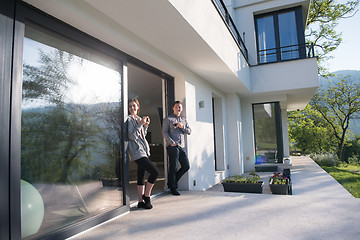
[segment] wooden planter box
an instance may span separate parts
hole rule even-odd
[[[264,184],[264,182],[260,181],[257,183],[246,183],[228,182],[222,182],[223,187],[225,192],[235,192],[254,193],[262,193]]]
[[[289,193],[290,185],[289,181],[287,184],[272,184],[273,180],[272,179],[269,185],[270,185],[271,192],[274,194],[288,195]]]

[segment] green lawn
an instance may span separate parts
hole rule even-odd
[[[336,167],[332,167],[320,166],[327,172],[335,179],[356,198],[360,198],[360,166],[356,165],[342,164]]]

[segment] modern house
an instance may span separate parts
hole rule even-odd
[[[151,146],[152,158],[161,171],[156,192],[166,191],[167,153],[161,133],[162,118],[172,113],[172,105],[175,100],[183,101],[184,113],[193,132],[187,138],[187,151],[191,167],[179,184],[180,190],[205,190],[231,175],[254,171],[255,166],[270,163],[280,164],[289,154],[289,142],[287,128],[287,112],[305,107],[318,87],[317,62],[311,46],[306,45],[304,35],[310,0],[159,0],[153,1],[133,0],[129,1],[109,0],[34,0],[16,1],[6,0],[0,2],[0,80],[0,179],[1,239],[63,239],[129,211],[136,180],[136,166],[127,158],[124,122],[128,115],[127,106],[129,98],[137,97],[141,103],[140,114],[150,116],[151,122],[147,138]]]

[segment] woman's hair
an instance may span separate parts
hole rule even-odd
[[[129,99],[128,103],[133,102],[135,102],[137,104],[138,108],[137,113],[135,114],[139,114],[140,107],[140,103],[139,103],[138,99],[134,98],[130,99]]]

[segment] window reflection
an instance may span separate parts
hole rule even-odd
[[[273,16],[268,16],[257,19],[258,43],[259,53],[259,59],[261,63],[268,62],[273,62],[277,61],[276,48],[275,36],[274,25]]]
[[[297,28],[296,24],[295,11],[281,13],[278,15],[279,23],[280,47],[281,47],[281,59],[283,60],[294,59],[299,58],[299,49],[297,33]]]
[[[22,185],[22,237],[35,238],[85,219],[114,209],[122,206],[122,185],[120,173],[121,143],[120,109],[121,105],[121,83],[120,62],[94,52],[88,51],[56,36],[52,35],[31,27],[27,26],[25,31],[23,69],[21,157],[21,179],[25,182]],[[43,202],[44,211],[42,219],[32,214],[29,206],[35,205],[30,201]],[[41,221],[39,229],[28,229],[34,221]],[[30,186],[35,188],[35,193],[28,193],[23,186]],[[32,200],[37,191],[41,197],[36,200]]]
[[[300,43],[305,39],[300,39],[298,31],[298,24],[302,25],[296,21],[297,15],[301,15],[300,9],[288,10],[290,11],[275,12],[259,16],[256,17],[256,24],[258,52],[258,59],[259,63],[267,63],[300,58],[300,52],[304,51],[304,44]]]
[[[276,130],[275,113],[274,103],[268,103],[264,104],[253,104],[254,120],[256,147],[256,164],[265,163],[273,163],[277,162],[277,142],[276,138],[277,134]]]

